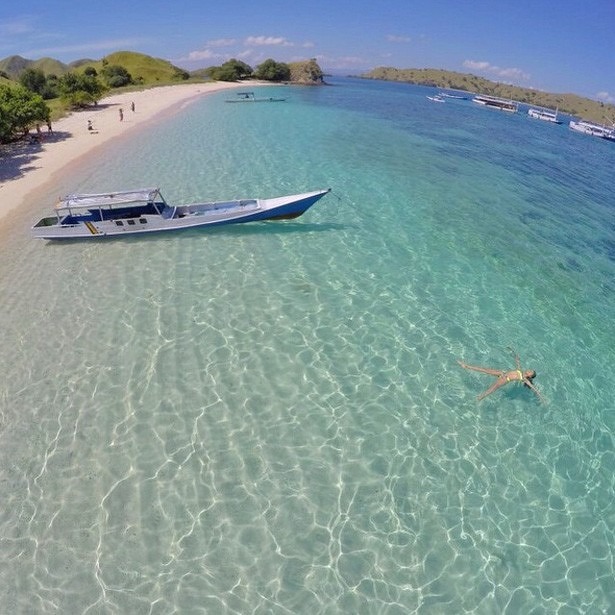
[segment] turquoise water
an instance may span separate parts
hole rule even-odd
[[[530,118],[480,108],[468,101],[430,104],[427,88],[335,78],[328,88],[279,88],[288,101],[276,104],[224,105],[225,93],[214,94],[84,160],[54,184],[50,198],[36,202],[0,230],[1,347],[0,358],[0,604],[6,613],[606,613],[615,609],[615,452],[613,406],[615,395],[615,203],[612,178],[614,145]],[[29,239],[29,227],[60,193],[122,189],[158,184],[169,201],[276,195],[330,187],[334,190],[299,220],[127,239],[53,244]],[[460,369],[455,360],[501,368],[515,367],[509,346],[518,351],[524,368],[535,368],[543,404],[528,389],[513,384],[478,403],[475,398],[492,383],[491,377]]]

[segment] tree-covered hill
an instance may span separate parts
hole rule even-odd
[[[540,106],[554,109],[600,123],[610,123],[615,121],[615,105],[607,104],[568,93],[552,93],[495,82],[470,74],[461,73],[436,69],[401,69],[389,67],[380,67],[360,76],[364,78],[391,81],[397,81],[446,89],[460,90],[472,93],[488,94],[521,102],[536,106]]]

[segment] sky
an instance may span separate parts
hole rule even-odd
[[[221,64],[234,57],[254,68],[267,58],[284,63],[315,58],[325,73],[357,75],[379,66],[400,68],[437,68],[482,76],[492,80],[556,93],[573,93],[615,104],[615,0],[358,0],[217,0],[98,0],[3,0],[0,7],[0,59],[14,55],[34,60],[48,56],[66,63],[83,58],[98,59],[117,50],[135,51],[162,58],[188,70]]]

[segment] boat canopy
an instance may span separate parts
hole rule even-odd
[[[140,202],[154,202],[157,198],[164,202],[159,188],[146,188],[134,190],[109,193],[91,194],[72,194],[60,198],[56,206],[57,210],[79,208],[104,207],[111,207],[115,205],[127,205]]]

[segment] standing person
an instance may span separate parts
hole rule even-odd
[[[134,101],[132,102],[131,103],[131,108],[132,112],[135,112],[135,105]]]
[[[48,119],[47,122],[47,127],[48,133],[53,133],[52,124],[50,119]]]
[[[516,366],[516,370],[501,370],[476,366],[469,365],[461,361],[457,361],[462,368],[491,375],[497,378],[495,382],[488,389],[478,396],[479,401],[503,386],[511,382],[520,382],[530,389],[536,394],[538,398],[542,400],[540,393],[534,386],[532,381],[537,375],[535,370],[528,370],[522,371],[519,358],[513,351],[515,358]]]
[[[119,115],[120,121],[123,121],[123,109],[121,108],[119,108]]]

